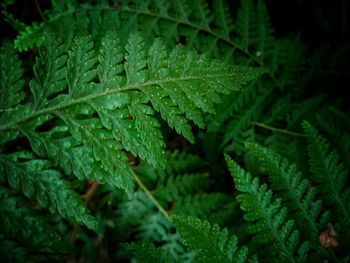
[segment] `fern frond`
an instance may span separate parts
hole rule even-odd
[[[176,150],[170,154],[167,161],[166,170],[168,174],[176,174],[174,173],[180,174],[192,172],[204,166],[205,162],[197,155],[188,153],[188,152]]]
[[[242,0],[241,3],[240,9],[238,11],[236,25],[236,29],[237,33],[240,37],[240,44],[244,51],[248,52],[249,45],[253,42],[252,38],[256,37],[252,31],[255,31],[256,27],[255,26],[256,22],[255,21],[256,18],[254,4],[253,0]]]
[[[244,141],[251,141],[254,137],[254,129],[253,122],[262,117],[262,112],[263,106],[268,100],[271,97],[273,89],[270,87],[266,86],[266,84],[260,82],[254,85],[257,86],[251,86],[240,94],[232,105],[231,118],[229,119],[227,124],[224,124],[225,133],[222,141],[221,146],[227,152],[234,150],[240,152],[244,151]]]
[[[248,228],[250,233],[254,234],[253,240],[259,244],[269,244],[269,248],[265,249],[267,253],[272,256],[275,261],[292,262],[299,262],[298,258],[305,258],[307,254],[303,254],[308,251],[300,248],[310,247],[307,242],[299,246],[299,256],[295,255],[298,247],[299,237],[299,231],[294,229],[294,220],[287,218],[287,209],[281,205],[281,199],[272,200],[272,191],[267,188],[266,184],[260,185],[258,178],[253,178],[250,174],[246,172],[228,156],[224,155],[230,172],[234,180],[236,189],[241,192],[237,197],[241,209],[245,212],[244,219],[251,223]]]
[[[226,39],[230,39],[230,36],[234,29],[234,25],[230,11],[228,7],[224,2],[224,0],[215,0],[213,3],[214,22],[220,35],[224,36]]]
[[[25,97],[25,92],[22,90],[24,85],[23,74],[23,70],[19,58],[14,49],[12,45],[9,41],[4,41],[0,48],[0,74],[1,79],[0,84],[0,115],[7,111],[11,111],[11,107],[16,107],[22,102]],[[11,89],[7,88],[11,86]]]
[[[48,259],[44,257],[40,256],[36,257],[32,255],[31,256],[29,251],[27,251],[27,246],[22,246],[19,243],[12,240],[7,240],[5,236],[2,234],[0,234],[0,258],[1,262],[7,262],[20,263],[25,261],[26,262],[32,263],[43,262]],[[53,260],[55,259],[51,259],[49,260]],[[11,251],[11,253],[8,252]]]
[[[269,59],[266,63],[270,70],[270,71],[275,73],[278,82],[281,87],[294,84],[298,74],[300,67],[302,67],[304,62],[304,58],[305,48],[300,42],[297,37],[293,39],[287,39],[275,40],[273,48],[269,52]]]
[[[238,11],[236,22],[236,26],[235,30],[238,36],[235,40],[238,44],[240,48],[253,57],[257,61],[270,67],[268,59],[271,55],[270,53],[274,51],[275,47],[273,46],[276,40],[273,38],[273,34],[274,30],[270,22],[268,13],[264,2],[260,0],[255,4],[255,1],[251,0],[242,0],[241,5]]]
[[[257,2],[256,9],[257,23],[256,27],[258,31],[258,36],[255,44],[257,48],[255,49],[257,50],[255,54],[257,59],[262,62],[265,63],[269,55],[269,51],[273,48],[273,43],[275,39],[273,37],[274,30],[270,21],[269,15],[266,6],[262,0],[258,0]]]
[[[33,104],[34,110],[39,110],[46,106],[50,103],[50,99],[54,98],[59,94],[66,88],[66,84],[67,68],[66,69],[67,56],[64,49],[63,44],[57,39],[47,36],[43,38],[46,43],[45,48],[40,49],[40,57],[36,59],[36,63],[33,68],[35,78],[30,81],[30,89],[32,93],[34,102]]]
[[[179,47],[174,49],[167,58],[164,53],[165,49],[163,46],[158,47],[153,45],[150,50],[151,61],[161,61],[154,65],[153,72],[159,72],[163,75],[156,76],[160,79],[168,78],[170,80],[160,84],[155,94],[151,94],[151,101],[155,108],[158,108],[163,117],[168,121],[170,128],[175,125],[175,129],[191,141],[193,141],[192,135],[188,133],[189,128],[187,123],[183,123],[183,118],[176,117],[180,121],[175,123],[174,117],[179,113],[173,110],[174,106],[178,104],[181,113],[186,113],[186,117],[191,120],[200,127],[203,127],[203,120],[199,110],[206,112],[214,112],[213,104],[220,101],[218,93],[227,93],[229,90],[224,89],[236,89],[241,85],[250,79],[249,72],[246,80],[240,72],[241,70],[238,66],[230,73],[237,76],[230,80],[234,82],[229,83],[229,78],[225,77],[223,65],[213,63],[208,67],[204,67],[208,62],[207,58],[203,56],[199,56],[190,52],[186,54],[182,53]],[[163,105],[164,109],[159,107],[159,99],[169,96],[171,100]],[[220,83],[220,90],[216,89],[219,87],[214,81],[221,74]],[[175,83],[169,76],[172,76],[180,79]],[[158,55],[158,49],[163,50]],[[154,45],[161,45],[156,41]],[[172,70],[165,70],[170,67]],[[200,79],[205,80],[204,84]],[[198,87],[195,89],[192,87]]]
[[[139,156],[155,166],[164,164],[163,144],[158,122],[154,119],[152,109],[147,105],[148,101],[158,110],[171,126],[191,140],[192,136],[187,118],[202,126],[201,113],[214,111],[213,104],[220,100],[220,93],[226,94],[233,90],[239,89],[241,85],[261,74],[260,70],[226,65],[177,47],[168,56],[162,43],[157,40],[150,49],[147,57],[141,35],[132,34],[127,45],[124,66],[121,60],[122,55],[117,40],[106,40],[116,36],[110,33],[101,42],[100,60],[96,61],[92,40],[90,36],[79,36],[74,39],[72,47],[68,53],[67,65],[65,65],[67,56],[61,43],[52,35],[45,35],[45,44],[34,68],[36,77],[31,83],[30,87],[33,94],[34,102],[30,113],[23,112],[2,127],[1,131],[15,130],[21,127],[21,131],[29,140],[36,153],[41,156],[49,156],[53,163],[58,164],[69,163],[68,168],[62,165],[62,169],[71,170],[79,178],[84,177],[111,183],[119,188],[123,189],[130,195],[132,188],[132,176],[128,170],[125,154],[120,151],[124,148]],[[39,126],[49,128],[51,123],[58,126],[40,137],[36,130]],[[51,153],[53,136],[58,136],[65,149],[60,149],[56,143],[55,151]],[[112,53],[117,55],[110,62],[104,53],[115,44]],[[112,77],[113,82],[107,83],[106,77]],[[72,145],[77,156],[72,158]],[[95,82],[98,73],[100,82]],[[107,131],[113,130],[112,137]],[[100,162],[102,169],[96,167]],[[110,151],[114,152],[111,159]],[[176,115],[172,109],[178,111]]]
[[[350,157],[348,153],[350,152],[350,137],[349,133],[350,127],[350,123],[348,120],[348,114],[344,113],[333,107],[326,107],[321,113],[317,114],[316,118],[317,122],[321,128],[323,130],[327,133],[327,137],[331,144],[335,145],[342,161],[345,161],[347,167],[350,167]]]
[[[149,243],[132,243],[130,244],[126,244],[125,247],[134,254],[137,261],[137,262],[150,263],[162,263],[169,262],[169,257],[165,251],[161,249],[157,249],[153,244]]]
[[[136,225],[140,224],[143,219],[148,213],[148,212],[154,208],[154,206],[145,193],[140,191],[135,191],[133,197],[129,200],[125,200],[119,204],[118,211],[117,209],[116,215],[118,226],[122,229],[124,234],[128,234],[132,227]]]
[[[155,209],[156,207],[145,193],[138,191],[135,195],[134,199],[124,201],[120,205],[117,212],[117,217],[116,224],[117,228],[121,230],[121,235],[131,235],[141,242],[150,243],[157,243],[163,252],[161,253],[167,252],[169,257],[169,262],[191,262],[191,253],[187,252],[183,244],[181,239],[177,233],[174,233],[173,228],[169,219]]]
[[[172,211],[176,214],[180,214],[192,216],[198,218],[206,218],[212,214],[216,214],[220,212],[223,205],[229,203],[230,197],[222,193],[201,193],[193,195],[189,195],[175,199],[175,203]]]
[[[178,174],[175,176],[171,175],[170,173],[165,182],[159,181],[155,195],[160,198],[166,200],[170,201],[172,200],[176,200],[182,196],[185,196],[191,193],[208,188],[211,182],[209,178],[205,174],[195,173],[190,174]]]
[[[45,31],[44,32],[45,29],[44,24],[40,24],[40,23],[35,22],[30,26],[26,26],[24,30],[20,31],[20,32],[14,42],[15,46],[15,48],[19,50],[20,51],[27,51],[28,49],[41,44],[43,40],[42,35]]]
[[[319,234],[326,226],[325,219],[329,218],[329,211],[321,211],[322,207],[321,199],[315,200],[315,195],[318,193],[316,187],[309,187],[308,181],[302,177],[302,174],[300,173],[295,165],[290,165],[287,160],[271,150],[268,149],[256,144],[249,143],[247,146],[250,152],[256,157],[259,164],[269,177],[271,189],[281,197],[284,205],[288,207],[289,211],[296,214],[293,218],[294,218],[296,222],[302,222],[298,229],[303,229],[303,233],[307,235],[315,248],[324,255],[328,253],[324,248],[319,245]]]
[[[197,10],[199,11],[191,14],[196,22],[200,25],[205,28],[209,28],[212,21],[213,17],[211,13],[211,10],[209,9],[207,1],[203,0],[196,0],[191,3],[193,10]]]
[[[189,263],[194,262],[195,252],[191,250],[188,250],[183,243],[183,241],[178,232],[176,232],[176,233],[168,235],[165,240],[165,244],[164,244],[160,247],[169,254],[173,259],[172,261],[182,263]]]
[[[15,252],[19,252],[18,258],[20,258],[21,254],[26,254],[31,259],[31,250],[39,248],[40,252],[49,256],[51,254],[63,254],[70,252],[72,248],[68,243],[64,241],[56,230],[45,221],[43,217],[36,214],[35,211],[30,208],[25,206],[25,200],[18,197],[11,196],[6,188],[2,187],[0,191],[0,209],[1,207],[0,222],[1,227],[0,230],[0,247],[1,251],[4,247],[15,246],[13,251],[4,251],[0,255],[0,260],[12,258],[10,254]],[[17,256],[13,256],[14,262],[21,262],[15,260]],[[35,236],[31,234],[35,232]]]
[[[62,179],[61,173],[50,168],[50,163],[44,160],[34,159],[32,154],[23,152],[18,152],[8,155],[0,155],[0,169],[11,187],[17,190],[21,190],[25,196],[31,199],[35,199],[41,207],[49,209],[51,213],[57,213],[64,217],[77,223],[81,223],[85,225],[89,228],[98,231],[98,226],[97,222],[89,213],[83,202],[75,191],[70,188],[68,182]],[[26,160],[22,162],[18,160],[22,159]]]
[[[196,252],[195,262],[215,262],[219,263],[228,262],[257,262],[257,258],[248,256],[248,249],[244,246],[240,248],[237,246],[238,241],[236,236],[228,237],[227,229],[220,230],[219,226],[215,224],[212,226],[206,221],[202,221],[193,217],[188,217],[176,215],[172,217],[174,225],[179,232],[185,243],[187,245]]]
[[[170,230],[171,224],[168,218],[167,218],[163,215],[159,213],[155,213],[149,215],[144,218],[142,224],[141,223],[137,229],[137,239],[141,241],[142,242],[159,242],[165,240],[168,235],[168,231]]]
[[[123,71],[122,61],[124,56],[123,51],[120,45],[119,40],[116,34],[111,31],[107,31],[101,40],[101,45],[99,50],[98,60],[99,64],[97,68],[97,71],[100,83],[104,90],[105,89],[120,88],[124,78],[120,75]]]
[[[327,197],[324,199],[328,205],[332,204],[330,208],[339,215],[338,218],[342,225],[342,229],[347,229],[350,225],[350,199],[349,190],[344,189],[348,176],[348,172],[344,166],[344,164],[339,162],[339,155],[335,150],[331,152],[329,143],[318,132],[309,122],[303,122],[303,128],[307,136],[308,142],[308,148],[310,169],[312,177],[318,185],[318,189]]]
[[[72,47],[68,52],[67,71],[67,77],[68,91],[70,99],[75,99],[92,94],[93,94],[96,89],[95,84],[91,82],[96,76],[97,73],[95,67],[96,62],[95,57],[92,38],[89,36],[79,36],[74,39]]]

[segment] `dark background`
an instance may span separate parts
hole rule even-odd
[[[304,43],[311,47],[317,46],[322,42],[326,41],[332,44],[339,44],[340,42],[349,41],[350,26],[349,15],[350,12],[348,0],[335,0],[331,1],[313,0],[264,0],[269,12],[273,26],[276,30],[277,36],[284,36],[291,33],[300,32]],[[17,0],[14,5],[10,6],[9,11],[17,18],[25,22],[30,23],[33,21],[41,21],[37,6],[38,3],[43,11],[50,7],[50,1],[46,0]],[[7,36],[14,37],[16,33],[7,22],[1,19],[1,37]],[[233,10],[240,4],[240,0],[235,0],[230,3]]]

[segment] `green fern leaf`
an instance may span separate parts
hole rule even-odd
[[[148,77],[145,69],[147,64],[146,63],[146,57],[145,48],[144,44],[143,39],[139,33],[131,34],[127,46],[126,44],[126,49],[127,53],[125,57],[126,61],[125,65],[125,69],[127,78],[127,84],[134,84],[143,83]]]
[[[274,45],[270,53],[270,62],[267,66],[270,68],[270,72],[274,72],[276,76],[278,84],[282,87],[294,84],[298,73],[301,66],[302,68],[304,61],[304,56],[305,48],[300,42],[298,38],[292,39],[282,39],[273,41]]]
[[[6,240],[6,237],[2,234],[0,234],[0,258],[1,262],[11,262],[16,263],[27,262],[32,263],[41,262],[39,261],[41,260],[34,256],[30,255],[30,254],[27,250],[27,246],[22,246],[18,243],[14,241],[10,240]],[[8,252],[11,251],[11,253]]]
[[[127,233],[136,225],[142,223],[144,217],[151,211],[153,211],[154,205],[146,195],[145,193],[140,191],[135,191],[133,197],[133,198],[129,200],[125,200],[119,204],[118,210],[117,210],[116,214],[118,225],[123,231],[123,233]]]
[[[172,5],[174,9],[174,11],[177,17],[184,21],[189,21],[190,15],[190,6],[188,2],[186,1],[176,0],[172,0]]]
[[[34,68],[35,77],[30,86],[34,102],[23,108],[2,114],[3,125],[0,132],[18,131],[27,138],[36,154],[43,158],[49,158],[54,165],[58,165],[69,174],[73,174],[80,179],[92,179],[124,190],[130,198],[133,187],[133,177],[129,169],[123,148],[147,160],[150,164],[162,166],[165,162],[164,144],[157,120],[149,103],[168,121],[169,125],[185,135],[191,141],[193,137],[188,119],[203,127],[202,113],[214,111],[214,103],[220,102],[220,95],[240,89],[243,84],[261,74],[262,70],[224,64],[178,47],[168,55],[164,46],[159,40],[155,41],[147,54],[142,37],[137,33],[131,35],[126,47],[125,62],[123,66],[122,53],[115,35],[109,32],[101,42],[101,50],[97,61],[91,36],[81,35],[74,38],[72,46],[67,55],[61,42],[53,34],[45,34],[45,40]],[[106,57],[107,48],[115,56],[111,58]],[[173,108],[180,114],[174,114]],[[160,97],[159,90],[164,94]]]
[[[175,150],[174,152],[173,152],[169,155],[167,163],[166,168],[167,173],[170,174],[174,175],[175,173],[180,174],[186,173],[194,171],[199,168],[204,167],[205,163],[200,157],[194,154],[190,154],[184,151]]]
[[[10,107],[18,106],[18,104],[22,102],[25,96],[25,93],[22,89],[24,85],[24,80],[22,79],[23,71],[19,58],[10,42],[5,40],[0,49],[0,79],[1,77],[0,86],[0,114],[6,111],[11,111]],[[11,89],[7,88],[11,86]]]
[[[335,206],[338,217],[345,231],[350,225],[350,209],[349,200],[350,196],[348,192],[344,187],[348,177],[348,173],[343,164],[339,162],[339,155],[335,150],[330,152],[330,147],[328,143],[309,122],[303,122],[303,128],[307,136],[308,142],[308,146],[310,170],[312,174],[312,178],[318,183],[318,187],[321,192],[326,195],[325,201],[332,206]],[[335,207],[331,207],[332,211]]]
[[[221,35],[225,36],[225,38],[229,39],[230,35],[233,31],[234,27],[232,17],[229,11],[228,7],[224,2],[224,0],[215,0],[213,4],[214,18],[214,22]]]
[[[191,3],[194,10],[198,10],[199,11],[192,14],[199,25],[200,25],[204,28],[209,28],[212,21],[213,17],[210,10],[209,10],[207,1],[203,0],[196,0]]]
[[[249,47],[249,44],[253,42],[251,39],[256,36],[251,32],[256,29],[255,28],[255,19],[256,19],[253,0],[242,0],[241,2],[241,6],[238,12],[236,24],[236,27],[237,33],[240,37],[240,45],[242,46],[243,50],[247,52]]]
[[[183,197],[181,196],[175,199],[176,200],[174,205],[173,210],[175,214],[180,214],[187,215],[199,218],[206,218],[212,214],[219,213],[223,205],[229,203],[230,198],[226,195],[221,193],[200,193],[193,195],[187,195]]]
[[[33,159],[33,156],[29,153],[19,152],[9,155],[0,155],[0,165],[4,176],[6,176],[8,182],[11,187],[17,190],[22,190],[25,196],[31,199],[36,199],[40,206],[49,209],[51,213],[58,213],[64,217],[77,223],[81,223],[85,225],[89,228],[98,231],[98,225],[94,218],[89,214],[83,202],[75,191],[69,188],[68,183],[62,179],[58,171],[50,169],[50,163],[46,161]],[[19,162],[19,159],[25,159],[25,162]]]
[[[264,1],[260,0],[258,0],[257,3],[256,9],[257,21],[258,37],[256,38],[256,42],[257,50],[255,54],[257,59],[261,61],[261,62],[265,62],[264,60],[268,56],[267,54],[273,47],[274,38],[272,36],[274,32],[274,30],[270,22],[270,21],[267,9],[264,3]]]
[[[44,24],[40,24],[35,22],[30,26],[26,26],[26,28],[19,33],[14,43],[15,44],[15,48],[19,50],[20,51],[26,51],[30,48],[34,47],[35,45],[39,45],[43,42],[42,35],[43,34],[45,27],[44,29]]]
[[[68,53],[69,57],[67,63],[67,82],[69,90],[69,95],[70,99],[77,99],[91,94],[95,92],[97,88],[92,81],[95,77],[97,72],[94,68],[96,62],[95,57],[92,38],[89,36],[83,36],[74,38],[73,44],[71,49]]]
[[[248,249],[245,247],[238,248],[237,244],[238,242],[236,236],[228,237],[227,229],[220,230],[218,225],[211,226],[207,221],[202,221],[192,217],[186,217],[177,215],[172,218],[176,228],[187,245],[196,252],[195,262],[215,262],[219,263],[228,262],[246,262],[248,258]],[[257,258],[253,257],[248,261],[253,262],[257,262]]]
[[[330,143],[336,146],[339,153],[340,157],[345,163],[346,167],[350,167],[350,154],[346,154],[350,152],[350,137],[349,133],[350,127],[350,123],[348,120],[348,115],[333,107],[326,107],[321,113],[317,114],[316,118],[318,123],[322,129],[326,132],[328,136],[327,136]]]
[[[169,201],[176,200],[182,196],[185,196],[189,194],[197,191],[206,189],[210,185],[211,181],[205,174],[195,173],[189,174],[179,174],[175,175],[169,174],[165,182],[162,180],[159,181],[157,185],[157,190],[155,191],[155,195],[165,200]]]
[[[234,180],[236,189],[241,192],[237,198],[241,208],[245,213],[244,218],[251,223],[248,228],[250,233],[254,234],[253,240],[259,244],[269,244],[269,247],[266,252],[273,257],[276,262],[280,261],[287,262],[298,262],[296,254],[296,250],[298,246],[299,232],[293,229],[294,224],[294,220],[287,220],[287,208],[281,206],[281,199],[272,200],[272,191],[267,188],[266,184],[260,186],[258,178],[252,178],[252,176],[241,168],[227,155],[224,155],[230,172]],[[305,257],[305,253],[298,256],[301,257]],[[305,246],[310,247],[306,242]],[[299,253],[303,252],[301,249]]]
[[[264,106],[271,97],[273,89],[264,83],[260,82],[258,83],[254,83],[241,93],[230,107],[232,109],[231,116],[221,116],[225,118],[231,117],[228,122],[223,128],[225,131],[224,137],[221,146],[227,152],[234,150],[240,152],[244,152],[244,141],[249,141],[255,136],[254,131],[253,122],[261,117]]]
[[[166,218],[163,214],[157,213],[153,213],[155,214],[151,214],[144,218],[142,223],[137,229],[137,239],[143,242],[159,242],[165,240],[168,234],[167,232],[168,232],[171,226],[171,224],[168,218]]]
[[[198,55],[194,53],[184,53],[179,46],[170,53],[167,62],[168,68],[172,68],[167,72],[162,68],[162,63],[158,63],[159,67],[158,70],[163,69],[164,74],[159,85],[161,93],[154,93],[155,99],[151,98],[152,103],[156,102],[155,107],[156,109],[158,104],[155,100],[161,98],[166,95],[170,97],[173,104],[178,105],[182,113],[186,112],[186,117],[194,121],[201,128],[203,124],[198,108],[205,112],[213,113],[214,109],[213,104],[220,101],[219,93],[227,93],[231,90],[239,89],[240,86],[256,76],[257,71],[247,71],[247,68],[235,67],[228,67],[216,62],[210,63],[206,57]],[[179,123],[179,130],[187,139],[191,140],[193,139],[181,130],[184,125]],[[170,126],[173,127],[173,121],[168,114],[163,113]],[[169,111],[172,116],[177,112]],[[186,125],[183,129],[187,131],[188,129]],[[155,52],[158,48],[154,48]],[[160,110],[162,115],[162,108]],[[163,82],[162,80],[168,80]]]
[[[132,251],[135,256],[137,260],[137,262],[148,263],[162,263],[169,262],[169,257],[165,251],[161,249],[157,249],[153,244],[149,243],[130,243],[132,244],[127,244],[125,245],[127,249],[127,250]]]
[[[160,112],[162,117],[166,120],[171,128],[175,128],[176,131],[181,134],[192,142],[193,142],[193,137],[190,126],[182,114],[185,113],[187,118],[192,120],[199,126],[203,128],[204,122],[200,112],[191,100],[186,99],[183,91],[175,86],[165,85],[154,87],[154,92],[148,92],[145,88],[144,92],[150,96],[154,108]],[[151,48],[149,52],[149,60],[148,62],[150,70],[150,74],[160,79],[167,77],[169,73],[167,53],[165,47],[160,40],[156,40]]]
[[[64,242],[60,236],[42,217],[37,215],[32,209],[24,206],[25,200],[18,197],[13,197],[9,195],[10,191],[5,190],[3,187],[0,192],[0,208],[2,212],[0,215],[0,236],[5,235],[7,239],[20,245],[24,251],[21,252],[30,254],[31,249],[35,248],[39,248],[41,252],[49,254],[52,253],[62,254],[67,253],[72,249],[68,243]],[[1,253],[0,258],[7,257],[4,255],[12,253],[15,251],[6,251],[5,254]],[[0,241],[1,247],[5,244]],[[35,232],[35,236],[31,234]]]
[[[121,74],[123,70],[122,61],[124,56],[123,51],[120,45],[119,40],[115,33],[111,31],[107,31],[103,37],[101,41],[101,45],[99,54],[98,58],[99,64],[97,70],[99,78],[100,83],[104,90],[109,89],[116,88],[120,88],[123,83],[122,75]]]
[[[67,56],[61,41],[50,36],[49,34],[44,37],[45,44],[45,48],[40,49],[40,58],[37,58],[36,63],[33,68],[35,78],[30,81],[30,89],[33,95],[34,105],[34,109],[38,110],[46,106],[50,102],[49,98],[53,98],[60,93],[65,89],[66,81],[67,70],[65,66],[67,61]]]
[[[273,151],[256,144],[248,143],[247,147],[252,154],[256,157],[259,164],[266,172],[269,176],[269,180],[271,183],[271,187],[283,201],[285,206],[288,207],[290,212],[297,214],[293,217],[296,222],[303,222],[299,227],[303,232],[305,236],[306,232],[311,242],[312,240],[312,246],[316,248],[317,252],[329,257],[333,256],[325,249],[319,245],[319,234],[325,226],[324,218],[329,218],[329,211],[325,211],[321,213],[322,204],[321,200],[314,200],[317,193],[316,187],[309,187],[307,179],[303,179],[301,174],[297,169],[295,165],[289,165],[288,161]]]

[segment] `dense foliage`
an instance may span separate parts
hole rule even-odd
[[[42,20],[27,24],[13,13],[14,1],[2,1],[1,6],[2,18],[17,31],[15,38],[3,37],[0,50],[0,262],[219,262],[349,262],[350,254],[346,249],[350,246],[350,135],[349,104],[333,90],[334,76],[347,76],[346,56],[350,50],[342,45],[329,47],[321,45],[311,52],[294,33],[284,37],[275,33],[264,0],[243,0],[235,6],[223,0],[208,1],[162,0],[94,1],[52,0],[44,10],[34,1]]]

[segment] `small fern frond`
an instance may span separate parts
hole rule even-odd
[[[63,217],[69,219],[74,222],[84,224],[89,228],[98,231],[98,225],[96,220],[89,214],[87,209],[77,193],[70,188],[68,182],[62,179],[61,173],[50,168],[50,163],[46,161],[33,158],[32,154],[23,152],[18,152],[10,155],[0,155],[0,168],[2,175],[6,177],[8,182],[11,187],[17,190],[21,190],[25,196],[31,199],[35,199],[41,207],[49,209],[52,214],[58,213]],[[19,159],[22,159],[26,161],[19,162]]]
[[[274,31],[271,24],[269,20],[269,16],[264,2],[260,0],[255,4],[253,0],[242,0],[241,5],[238,11],[236,22],[236,32],[238,35],[238,39],[236,40],[239,44],[240,48],[242,48],[246,53],[250,53],[255,59],[261,63],[265,63],[269,64],[269,61],[265,61],[270,55],[269,53],[274,50],[273,44],[275,40],[272,35]]]
[[[137,261],[135,262],[150,263],[162,263],[171,262],[168,260],[170,260],[168,255],[164,250],[157,248],[151,243],[129,243],[131,244],[126,244],[125,246],[127,250],[133,252],[134,256]]]
[[[245,213],[244,217],[246,221],[251,222],[247,230],[252,234],[254,234],[253,241],[259,244],[270,244],[265,252],[270,255],[276,262],[280,261],[287,262],[299,262],[298,258],[305,258],[307,250],[301,249],[305,246],[310,248],[307,242],[303,244],[299,247],[299,255],[297,256],[297,251],[299,239],[299,231],[294,229],[294,220],[287,218],[287,208],[281,205],[281,199],[272,200],[272,191],[268,189],[266,184],[260,185],[258,178],[253,178],[250,173],[246,172],[227,155],[224,155],[230,172],[234,180],[236,189],[241,193],[236,197],[239,203],[241,208]]]
[[[145,193],[140,191],[135,191],[133,197],[129,200],[125,200],[119,204],[116,214],[118,225],[123,231],[124,234],[128,233],[133,226],[140,224],[143,219],[154,207],[152,203]]]
[[[166,170],[168,174],[170,174],[174,175],[175,173],[179,174],[188,173],[200,168],[204,166],[205,162],[197,155],[188,153],[188,152],[176,150],[170,154],[167,161]]]
[[[325,195],[324,199],[328,205],[332,204],[330,208],[334,213],[339,215],[338,219],[342,225],[342,229],[349,229],[350,223],[350,199],[349,190],[344,189],[348,176],[348,172],[343,163],[339,163],[339,156],[336,150],[332,151],[331,152],[329,143],[318,132],[309,122],[303,122],[303,128],[307,136],[308,142],[308,148],[310,169],[312,177],[318,185],[318,189]]]
[[[205,28],[209,28],[211,23],[212,23],[213,17],[211,13],[211,11],[208,6],[208,2],[204,0],[196,0],[191,3],[193,10],[197,10],[199,11],[191,14],[196,22],[197,23],[203,27]]]
[[[261,168],[268,174],[271,188],[282,200],[284,206],[288,207],[288,208],[296,222],[303,222],[298,227],[303,230],[303,234],[308,236],[313,245],[317,251],[327,255],[327,251],[319,245],[319,234],[328,222],[321,222],[328,218],[329,218],[329,211],[323,211],[321,214],[322,204],[321,200],[315,200],[315,198],[317,191],[316,187],[308,187],[309,184],[307,180],[302,178],[302,174],[300,173],[295,165],[290,165],[287,160],[271,150],[268,149],[256,144],[249,143],[247,146],[249,150],[256,158]]]
[[[31,48],[32,48],[41,44],[43,40],[42,35],[45,31],[45,29],[44,24],[40,24],[40,23],[35,22],[30,26],[26,26],[24,30],[20,31],[14,42],[15,48],[19,50],[20,51],[26,51]]]
[[[0,218],[0,250],[13,246],[18,247],[13,251],[1,251],[0,258],[1,262],[9,262],[5,260],[12,258],[14,261],[10,262],[19,262],[21,254],[27,254],[29,260],[36,257],[34,255],[30,255],[33,248],[37,249],[39,248],[41,253],[49,256],[50,254],[63,255],[70,252],[72,248],[68,243],[64,241],[56,230],[46,222],[42,216],[37,215],[33,209],[25,206],[25,200],[11,195],[9,190],[3,187],[0,191],[0,207],[1,211]],[[18,255],[12,255],[15,251],[20,253]],[[31,234],[35,232],[35,236]],[[5,235],[6,239],[2,239]],[[18,248],[21,251],[17,251]]]
[[[255,44],[257,49],[255,54],[257,59],[262,62],[265,63],[269,55],[269,51],[273,48],[273,43],[275,40],[273,37],[274,30],[270,21],[268,11],[265,4],[263,0],[258,0],[257,3],[256,9],[257,23],[256,27],[258,30],[258,36]]]
[[[321,128],[321,130],[326,132],[328,136],[327,137],[331,144],[335,145],[340,156],[340,159],[345,162],[347,167],[350,167],[350,155],[348,154],[350,151],[350,136],[349,132],[350,128],[350,122],[348,119],[348,115],[333,107],[326,107],[321,113],[317,114],[316,118],[317,122]]]
[[[277,81],[281,87],[294,84],[296,79],[298,78],[297,74],[298,74],[300,67],[302,67],[304,62],[304,58],[305,48],[297,38],[291,39],[285,39],[275,40],[273,43],[273,47],[270,52],[267,65],[272,73],[273,71],[276,76]]]
[[[170,174],[169,175],[166,180],[166,182],[159,181],[157,188],[155,192],[155,195],[165,200],[171,201],[172,200],[176,200],[182,196],[185,196],[191,193],[208,188],[211,182],[209,178],[205,174],[195,173],[190,174],[178,174],[174,176]]]
[[[241,3],[240,9],[238,11],[236,23],[236,31],[240,38],[240,45],[243,49],[244,51],[248,52],[249,45],[253,42],[252,38],[255,37],[254,33],[251,31],[256,29],[255,24],[255,19],[257,18],[255,15],[254,4],[253,0],[242,0]]]
[[[220,230],[219,226],[215,224],[212,226],[206,221],[202,221],[193,217],[187,217],[178,215],[174,215],[172,218],[173,223],[183,239],[186,245],[196,252],[194,262],[211,262],[215,263],[234,262],[257,262],[256,257],[249,257],[248,252],[248,248],[244,247],[238,247],[238,241],[236,236],[228,237],[228,233],[227,229]]]
[[[12,45],[9,41],[4,41],[0,48],[0,93],[0,115],[7,111],[11,111],[11,107],[16,107],[22,102],[25,97],[25,92],[23,91],[24,81],[22,78],[23,72],[19,58],[14,49]],[[11,86],[11,89],[7,88]]]
[[[213,6],[214,20],[215,25],[219,31],[219,34],[223,36],[227,39],[230,39],[230,35],[231,35],[234,29],[234,24],[232,18],[232,16],[228,7],[224,2],[224,0],[216,0],[213,2]]]
[[[176,214],[180,214],[192,216],[198,218],[206,218],[212,214],[216,214],[220,212],[224,204],[228,204],[230,200],[229,196],[222,193],[201,193],[193,195],[188,195],[184,197],[180,197],[176,199],[174,204],[173,211]]]
[[[67,61],[68,56],[66,54],[62,42],[48,35],[44,37],[45,44],[45,48],[40,49],[40,54],[33,68],[35,78],[30,81],[30,89],[32,93],[34,102],[33,104],[34,110],[39,110],[46,106],[50,103],[50,99],[52,99],[56,96],[64,91],[66,83],[67,69],[65,66]]]
[[[121,74],[123,70],[122,62],[123,60],[124,54],[119,42],[119,39],[115,33],[111,31],[107,31],[101,40],[101,44],[100,51],[98,56],[98,60],[99,64],[97,68],[97,71],[100,83],[104,90],[105,89],[119,88],[123,82]]]
[[[251,141],[254,137],[254,129],[253,122],[262,117],[262,110],[270,97],[271,97],[273,89],[264,83],[258,82],[255,86],[250,86],[239,95],[232,105],[231,118],[226,119],[227,124],[224,124],[224,128],[225,132],[221,145],[225,152],[229,152],[234,150],[238,152],[244,151],[244,141]]]
[[[171,227],[171,224],[168,218],[167,218],[163,215],[159,213],[154,213],[149,215],[144,218],[142,224],[139,225],[136,231],[137,231],[136,238],[142,242],[159,242],[165,240]]]

